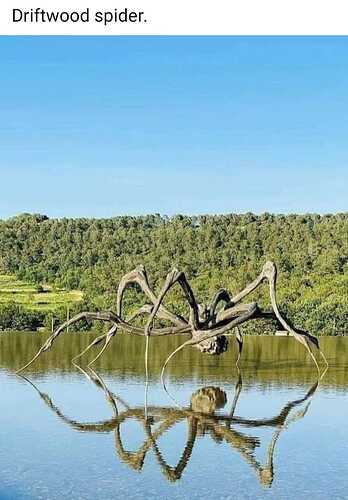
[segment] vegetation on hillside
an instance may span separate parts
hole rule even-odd
[[[34,330],[38,327],[48,323],[56,318],[56,321],[64,315],[71,307],[73,310],[76,303],[81,301],[83,296],[81,292],[77,291],[67,291],[63,289],[55,289],[49,285],[34,284],[22,281],[18,279],[13,275],[5,274],[0,274],[0,330],[4,330],[15,329],[15,330],[28,329]]]
[[[348,317],[348,213],[321,216],[316,214],[296,215],[279,215],[265,214],[258,216],[248,213],[241,215],[234,214],[215,216],[176,216],[171,218],[154,215],[134,217],[124,216],[107,219],[50,219],[45,216],[25,214],[0,222],[0,269],[4,273],[14,273],[19,279],[38,284],[49,283],[59,288],[82,290],[90,308],[114,308],[117,287],[120,277],[140,263],[146,266],[151,283],[156,287],[160,286],[165,276],[173,266],[185,271],[199,300],[207,301],[219,287],[225,287],[233,293],[240,289],[257,276],[266,260],[274,260],[279,268],[278,293],[281,307],[294,321],[297,326],[317,334],[345,334]],[[180,292],[176,290],[170,294],[169,303],[180,312],[187,311]],[[144,300],[134,286],[128,295],[127,302],[130,310]],[[263,292],[255,293],[255,299],[265,306],[269,305],[266,285]],[[86,304],[75,305],[76,311]]]

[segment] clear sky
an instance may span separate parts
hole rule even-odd
[[[0,37],[0,219],[24,212],[38,212],[54,217],[70,216],[105,217],[123,214],[159,213],[171,215],[175,213],[278,212],[335,212],[348,211],[348,38],[276,37],[24,37]]]

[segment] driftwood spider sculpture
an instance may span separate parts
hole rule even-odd
[[[203,352],[210,354],[220,354],[226,351],[228,344],[227,337],[230,330],[234,329],[239,350],[237,364],[242,353],[243,339],[239,326],[250,320],[260,318],[275,319],[287,332],[304,345],[314,362],[319,372],[319,367],[312,350],[314,346],[319,352],[327,366],[326,358],[320,349],[318,339],[309,333],[295,328],[280,313],[276,299],[276,283],[277,271],[274,262],[266,262],[259,276],[242,291],[231,297],[227,290],[223,289],[218,290],[208,305],[204,306],[197,303],[190,285],[184,273],[174,269],[168,274],[160,292],[157,296],[149,284],[146,271],[144,266],[139,266],[121,279],[117,294],[116,313],[112,311],[94,312],[82,312],[64,323],[49,337],[36,354],[19,372],[31,365],[43,352],[49,350],[56,339],[68,326],[81,320],[98,320],[111,323],[111,329],[105,334],[99,336],[90,343],[84,351],[74,358],[74,361],[94,346],[104,342],[102,349],[96,357],[92,360],[90,365],[102,354],[119,329],[129,334],[144,336],[146,340],[145,360],[147,369],[148,345],[150,336],[158,336],[187,334],[191,337],[170,354],[163,366],[162,377],[167,364],[172,357],[186,346],[195,346]],[[152,304],[145,304],[135,314],[128,318],[123,318],[122,309],[123,296],[127,286],[137,283]],[[170,311],[162,304],[167,293],[176,283],[182,288],[189,307],[189,317],[186,319]],[[243,299],[261,285],[264,281],[268,281],[272,311],[263,311],[256,302],[242,303]],[[149,315],[145,327],[137,326],[131,323],[138,315]],[[172,326],[160,327],[154,327],[154,321],[156,317],[170,322]],[[220,303],[224,304],[222,308],[218,309]]]

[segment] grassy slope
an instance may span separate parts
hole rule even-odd
[[[36,285],[18,280],[15,276],[6,274],[0,274],[0,304],[16,303],[21,305],[32,311],[53,312],[60,308],[82,300],[83,296],[82,292],[78,291],[67,291],[63,289],[54,289],[48,285],[43,285],[41,289]]]

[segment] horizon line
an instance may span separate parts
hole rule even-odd
[[[245,212],[241,212],[197,213],[190,213],[178,212],[170,215],[165,213],[155,212],[133,214],[129,213],[106,216],[93,216],[89,215],[83,216],[66,215],[57,217],[38,212],[23,212],[6,217],[0,216],[0,221],[7,221],[25,216],[30,217],[44,217],[44,220],[82,219],[105,220],[126,217],[132,218],[153,217],[157,217],[164,220],[168,219],[171,220],[177,217],[187,217],[189,218],[235,216],[241,216],[250,215],[258,218],[264,216],[282,217],[299,216],[314,216],[323,218],[333,216],[348,216],[348,209],[347,211],[329,212],[258,212],[249,211]]]

